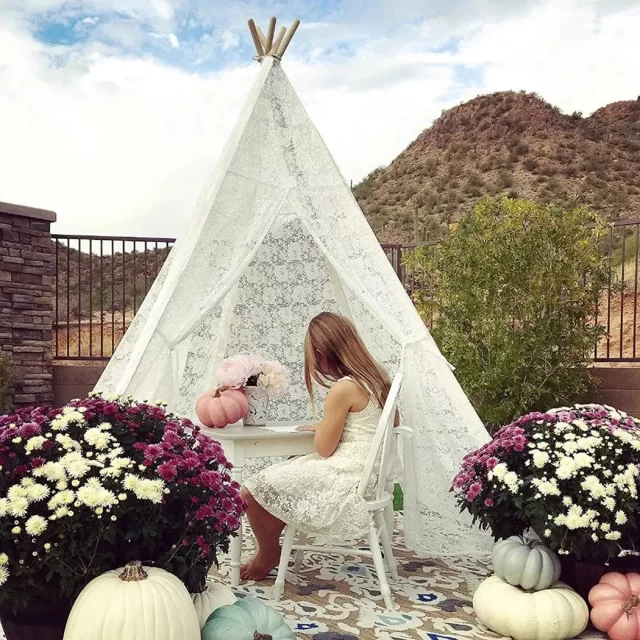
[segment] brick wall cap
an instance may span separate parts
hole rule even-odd
[[[24,217],[46,221],[53,223],[57,221],[57,214],[52,211],[20,205],[0,202],[0,213]]]

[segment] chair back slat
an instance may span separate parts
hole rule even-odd
[[[376,497],[380,498],[385,489],[386,481],[393,464],[392,454],[393,450],[393,430],[396,410],[403,378],[402,373],[398,373],[394,378],[377,427],[364,467],[363,472],[358,488],[358,495],[364,497],[376,464],[379,460],[379,465],[376,493]]]

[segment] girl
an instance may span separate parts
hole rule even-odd
[[[280,554],[280,535],[286,524],[292,524],[306,533],[338,539],[359,537],[367,531],[369,518],[365,502],[356,492],[374,434],[390,389],[390,378],[371,356],[351,322],[340,315],[324,312],[310,322],[305,341],[305,383],[313,404],[312,380],[329,389],[325,401],[323,419],[317,424],[299,429],[315,431],[314,446],[316,453],[271,466],[247,481],[242,493],[248,504],[247,515],[257,542],[257,554],[240,569],[242,580],[263,580],[278,563]]]

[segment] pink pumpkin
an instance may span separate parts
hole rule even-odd
[[[640,574],[636,573],[623,574],[616,572],[610,572],[603,576],[599,584],[593,587],[589,593],[589,602],[592,606],[591,615],[591,622],[599,630],[608,634],[611,640],[640,640]]]
[[[236,422],[245,416],[248,410],[248,402],[246,397],[242,391],[234,390],[226,390],[216,389],[204,393],[196,402],[196,413],[202,424],[208,427],[222,428],[228,425]]]

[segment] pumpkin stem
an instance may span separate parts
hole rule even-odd
[[[148,574],[144,570],[140,561],[134,561],[127,563],[119,577],[123,582],[137,582],[145,580],[148,578]]]
[[[253,640],[273,640],[272,636],[267,634],[262,634],[257,631],[255,631],[253,636]]]
[[[632,610],[640,605],[640,598],[636,594],[632,594],[627,597],[626,601],[623,606],[623,610],[626,614],[628,619],[630,617]]]

